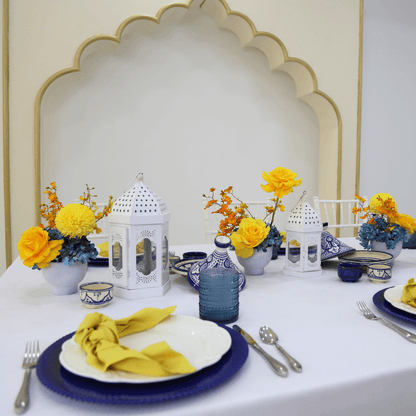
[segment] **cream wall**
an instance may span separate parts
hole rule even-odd
[[[135,14],[155,15],[166,2],[162,0],[135,0],[119,2],[99,0],[62,2],[47,0],[14,0],[10,5],[10,86],[11,90],[10,103],[11,170],[10,183],[13,190],[11,205],[13,215],[11,221],[13,234],[12,245],[14,250],[13,257],[18,255],[15,248],[20,234],[27,228],[36,223],[34,201],[35,197],[33,173],[34,169],[34,108],[36,96],[46,80],[57,72],[73,65],[75,55],[80,45],[91,36],[105,34],[114,35],[120,24],[127,18]],[[355,192],[355,159],[357,136],[358,64],[359,28],[359,1],[307,0],[288,1],[260,0],[254,3],[248,0],[231,0],[227,3],[231,9],[243,13],[249,17],[258,30],[269,32],[279,37],[286,46],[289,55],[303,60],[311,66],[316,75],[319,89],[325,92],[337,105],[341,114],[343,130],[342,194],[346,197]],[[159,191],[156,182],[153,189]]]
[[[416,171],[415,166],[416,145],[415,124],[416,92],[415,74],[416,62],[416,6],[414,0],[400,0],[393,2],[386,0],[366,0],[365,6],[363,87],[363,103],[361,183],[362,193],[370,196],[380,192],[390,193],[396,199],[399,211],[416,218],[416,196],[414,189]]]

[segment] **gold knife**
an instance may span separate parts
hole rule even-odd
[[[237,325],[233,325],[233,329],[237,331],[246,341],[246,342],[266,359],[272,367],[275,372],[280,376],[287,377],[288,373],[287,367],[266,353],[254,340],[248,333],[243,330]]]

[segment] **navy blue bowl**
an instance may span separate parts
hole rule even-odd
[[[186,252],[184,253],[183,254],[183,258],[184,260],[197,259],[204,259],[207,257],[207,253],[203,252]]]
[[[358,281],[361,277],[363,273],[363,266],[360,264],[344,262],[338,264],[338,276],[342,281],[347,282],[354,282]]]

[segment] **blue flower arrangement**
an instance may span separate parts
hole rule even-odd
[[[45,228],[49,236],[49,240],[64,240],[64,242],[58,256],[54,261],[62,262],[66,265],[72,265],[79,261],[83,263],[87,262],[90,260],[96,259],[98,252],[94,244],[87,239],[86,236],[70,238],[62,235],[57,229]]]
[[[371,242],[372,240],[386,243],[386,249],[394,249],[399,241],[407,242],[416,229],[416,222],[411,216],[404,214],[398,212],[396,204],[392,196],[388,194],[376,194],[371,198],[369,206],[363,207],[366,200],[358,195],[355,195],[359,202],[358,206],[353,208],[352,211],[355,215],[361,213],[360,219],[367,219],[367,222],[362,225],[359,232],[360,245],[367,249],[371,249]]]
[[[394,249],[397,243],[401,241],[407,242],[410,238],[410,234],[403,228],[397,224],[389,225],[387,221],[384,218],[375,216],[374,219],[374,223],[364,223],[361,227],[359,234],[360,244],[366,249],[371,249],[371,240],[374,240],[386,243],[386,249]],[[388,228],[390,228],[390,232],[384,231]]]

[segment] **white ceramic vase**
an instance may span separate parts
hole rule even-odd
[[[386,252],[393,255],[393,262],[397,256],[401,253],[403,245],[403,241],[399,241],[396,245],[394,249],[388,249],[385,242],[375,241],[377,240],[371,240],[371,250],[373,251],[377,251]]]
[[[244,258],[237,256],[238,261],[244,268],[244,273],[247,275],[260,275],[264,274],[264,268],[268,265],[271,260],[272,256],[272,247],[270,246],[266,248],[266,252],[261,251],[263,250],[258,251],[255,248],[252,255],[248,258]]]
[[[87,273],[88,263],[83,263],[79,261],[72,265],[65,265],[64,263],[54,262],[50,263],[49,267],[43,268],[42,271],[43,276],[48,283],[52,286],[52,290],[55,295],[68,295],[77,293],[78,285],[83,279]]]

